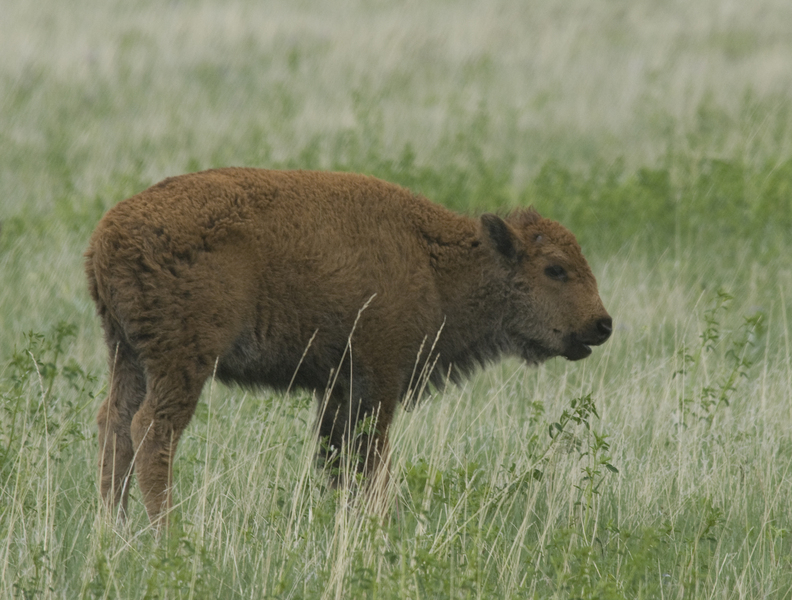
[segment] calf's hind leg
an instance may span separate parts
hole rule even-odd
[[[108,396],[101,406],[97,415],[98,429],[100,481],[101,494],[107,506],[113,509],[120,504],[119,520],[124,520],[126,516],[130,480],[132,475],[134,451],[131,433],[131,425],[133,418],[145,396],[146,390],[146,377],[143,369],[134,353],[123,343],[110,343],[110,390]]]
[[[196,368],[195,364],[185,365],[164,364],[160,362],[148,368],[148,386],[145,400],[132,421],[131,433],[135,451],[135,467],[145,506],[151,522],[158,527],[167,524],[167,512],[172,508],[172,465],[179,439],[194,413],[203,385],[209,373]]]

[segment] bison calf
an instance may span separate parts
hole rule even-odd
[[[452,212],[398,186],[369,177],[350,174],[228,168],[170,178],[115,206],[99,223],[86,254],[87,276],[109,348],[111,387],[98,415],[102,495],[108,504],[126,509],[133,460],[149,517],[156,525],[170,507],[172,462],[180,436],[193,415],[202,387],[214,370],[221,381],[284,389],[293,386],[322,391],[317,428],[327,460],[334,461],[334,450],[351,443],[361,458],[354,468],[370,477],[386,464],[387,435],[396,407],[429,380],[438,385],[446,375],[455,379],[502,355],[518,356],[533,364],[558,355],[573,360],[585,358],[611,335],[611,320],[599,297],[595,280],[572,233],[530,209],[516,211],[504,219],[489,213],[475,219]],[[365,421],[367,426],[356,433],[355,425]]]

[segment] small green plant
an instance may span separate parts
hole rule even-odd
[[[11,466],[25,445],[36,442],[35,432],[42,432],[57,442],[57,447],[62,448],[72,441],[82,438],[82,428],[78,426],[75,416],[94,402],[96,377],[86,371],[72,358],[67,358],[70,344],[76,333],[76,326],[67,322],[59,322],[48,333],[30,332],[25,334],[23,347],[13,353],[5,368],[4,377],[0,382],[1,413],[0,426],[0,474],[4,480],[11,472]],[[53,390],[60,383],[70,392],[58,397],[56,403]]]
[[[69,356],[72,341],[76,334],[76,325],[61,321],[46,333],[30,332],[24,335],[22,348],[13,352],[0,375],[0,488],[3,499],[0,503],[0,514],[12,514],[16,511],[32,517],[47,528],[56,508],[50,501],[51,495],[56,493],[54,471],[79,444],[86,439],[79,418],[83,410],[93,402],[96,379]],[[11,571],[17,573],[13,580],[15,594],[23,598],[45,597],[56,591],[53,587],[53,580],[56,575],[58,558],[53,546],[52,534],[48,531],[44,535],[24,536],[25,543],[18,548],[19,552]],[[19,486],[20,479],[31,473],[42,473],[42,481],[34,486]]]
[[[52,587],[47,585],[47,581],[52,571],[51,558],[43,543],[39,542],[28,546],[27,550],[28,558],[32,566],[28,573],[17,578],[13,585],[14,588],[19,597],[26,600],[30,600],[44,596],[55,591]]]
[[[744,318],[735,331],[725,330],[723,322],[734,298],[720,288],[716,293],[711,306],[703,312],[703,329],[699,337],[699,343],[694,349],[683,344],[677,353],[681,366],[673,373],[673,377],[683,377],[683,391],[679,401],[679,427],[687,427],[698,421],[711,425],[719,409],[729,406],[732,398],[741,380],[747,379],[754,360],[750,352],[754,344],[754,339],[764,333],[765,316],[761,311]],[[714,354],[721,350],[720,363],[724,368],[716,369],[706,385],[700,382],[701,368],[707,354]]]
[[[155,547],[149,561],[148,577],[145,583],[145,593],[143,597],[147,600],[155,600],[160,598],[181,597],[205,598],[211,596],[222,597],[222,588],[217,588],[216,566],[210,553],[194,527],[186,528],[175,512],[170,523],[168,534]]]
[[[600,487],[608,473],[619,474],[618,469],[611,463],[611,459],[608,453],[610,446],[607,433],[600,433],[592,429],[591,422],[592,417],[600,418],[590,393],[571,400],[570,408],[563,411],[558,421],[553,423],[549,427],[549,434],[553,442],[563,434],[570,424],[581,426],[585,429],[583,440],[575,438],[575,445],[581,459],[585,459],[583,468],[583,477],[576,487],[581,494],[577,504],[584,506],[587,510],[591,509],[594,496],[598,494]]]

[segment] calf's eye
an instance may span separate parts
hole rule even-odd
[[[545,268],[545,275],[550,278],[555,280],[562,281],[566,281],[568,277],[566,270],[562,267],[558,265],[553,265]]]

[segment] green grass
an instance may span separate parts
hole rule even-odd
[[[682,5],[664,2],[339,2],[26,2],[10,0],[0,26],[0,598],[789,598],[792,594],[792,360],[789,343],[792,296],[792,8],[774,0],[732,4],[711,0]],[[108,385],[102,336],[85,286],[81,253],[105,209],[169,175],[223,165],[337,169],[370,173],[408,186],[459,211],[474,212],[531,204],[569,227],[580,239],[617,327],[612,339],[584,362],[553,361],[535,370],[508,360],[398,416],[395,428],[391,518],[382,523],[328,485],[313,467],[313,401],[302,392],[285,397],[209,385],[179,449],[175,468],[177,509],[173,536],[155,540],[134,487],[129,528],[112,527],[101,509],[97,490],[95,413]]]

